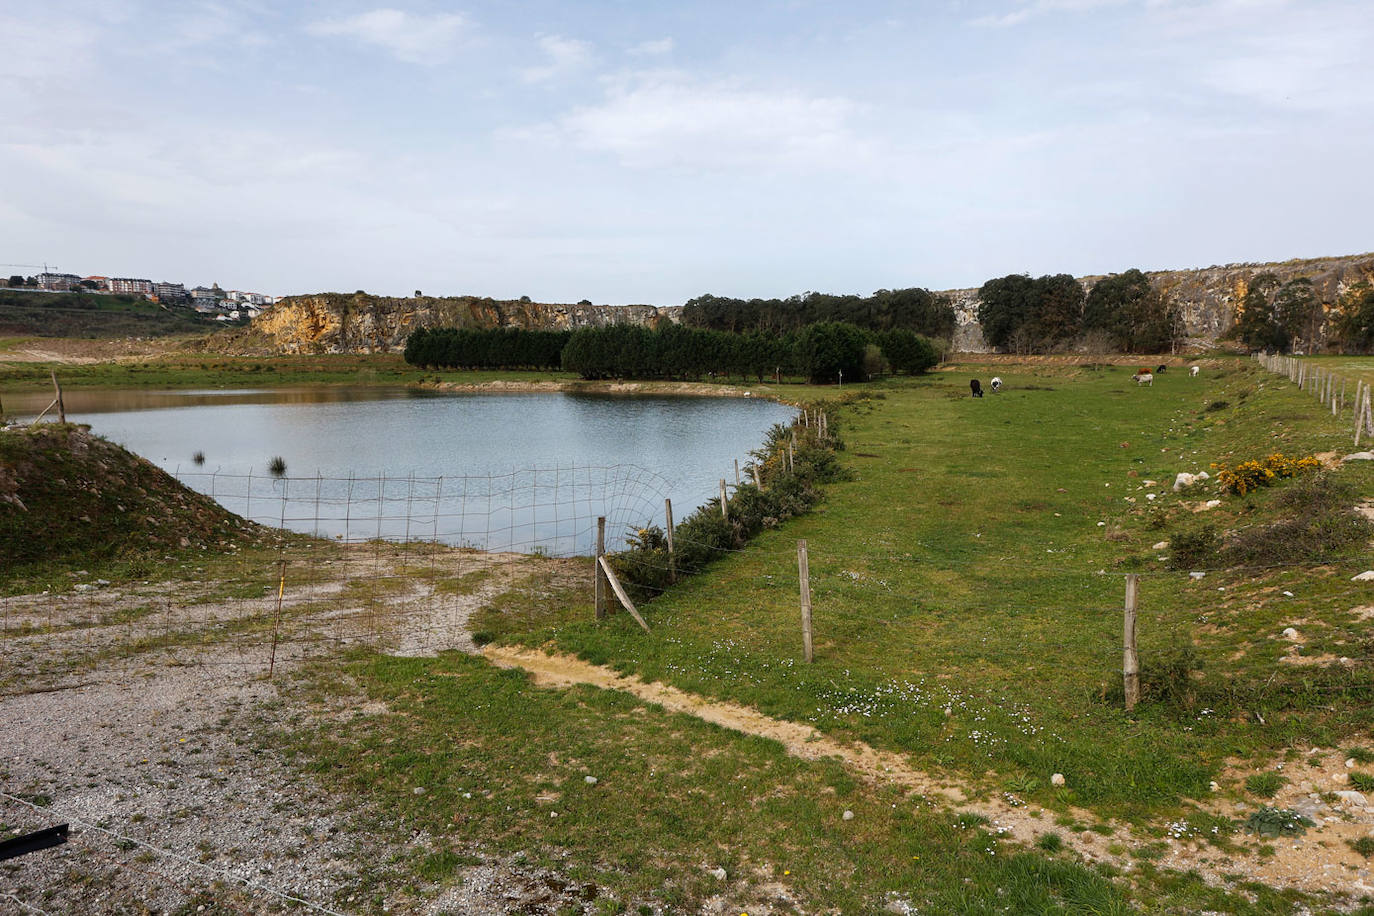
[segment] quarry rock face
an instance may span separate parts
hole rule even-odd
[[[1238,308],[1256,276],[1272,273],[1281,284],[1299,278],[1311,278],[1316,297],[1323,304],[1327,319],[1317,331],[1317,346],[1324,342],[1331,318],[1341,295],[1359,281],[1374,282],[1374,254],[1359,255],[1278,262],[1232,264],[1198,269],[1146,272],[1153,287],[1167,295],[1180,309],[1188,346],[1200,347],[1212,346],[1236,324]],[[955,307],[956,325],[952,349],[963,352],[990,352],[977,320],[979,289],[949,290],[941,294],[950,297]],[[1086,276],[1078,279],[1087,293],[1102,276]]]
[[[530,330],[570,330],[582,327],[598,327],[621,323],[650,326],[661,320],[679,322],[682,308],[641,305],[614,306],[581,304],[554,304],[472,297],[382,297],[360,293],[350,294],[325,293],[284,298],[253,321],[252,331],[273,352],[289,354],[314,353],[381,353],[402,351],[410,334],[417,329],[442,327],[511,328]]]
[[[624,323],[651,327],[659,321],[681,322],[681,306],[556,304],[466,296],[401,298],[354,294],[324,293],[286,297],[252,321],[252,336],[264,351],[279,353],[361,353],[402,351],[409,333],[420,328],[451,327],[493,328],[506,327],[533,330],[568,330]],[[1209,347],[1236,324],[1238,307],[1257,275],[1272,273],[1282,283],[1302,277],[1310,279],[1327,316],[1312,342],[1321,348],[1339,297],[1358,281],[1374,282],[1374,254],[1268,263],[1234,264],[1199,269],[1146,272],[1155,288],[1165,293],[1180,308],[1189,347]],[[991,352],[978,321],[979,289],[943,290],[955,309],[956,323],[951,349],[958,352]],[[1089,276],[1078,279],[1087,292],[1102,276]]]

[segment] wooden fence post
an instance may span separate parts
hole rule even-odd
[[[597,532],[594,592],[595,598],[595,613],[597,619],[603,619],[607,616],[605,575],[602,567],[601,560],[604,554],[605,538],[605,517],[603,516],[597,519]]]
[[[1132,712],[1139,699],[1139,661],[1136,640],[1136,625],[1139,575],[1133,573],[1126,576],[1124,623],[1123,673],[1125,705],[1126,711]]]
[[[726,484],[726,480],[722,478],[719,485],[720,495],[720,501],[722,516],[724,520],[728,521],[728,504]]]
[[[795,472],[794,462],[795,432],[792,438],[788,445],[788,470],[790,474]]]
[[[598,568],[606,578],[610,587],[623,606],[646,632],[651,632],[649,627],[637,610],[628,595],[624,590],[604,554],[597,561]]]
[[[665,497],[666,530],[668,558],[668,574],[670,583],[675,583],[674,523],[672,510],[671,499]]]
[[[798,540],[798,560],[804,660],[808,663],[813,663],[812,614],[811,596],[809,584],[809,571],[808,550],[806,540]]]
[[[59,421],[64,424],[66,423],[65,416],[65,409],[62,390],[55,374],[55,370],[50,370],[51,377],[53,382],[56,394],[56,402],[59,414]]]

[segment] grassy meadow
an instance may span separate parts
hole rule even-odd
[[[1244,364],[1189,376],[1177,371],[1139,389],[1121,367],[997,368],[1007,385],[1001,394],[972,400],[966,386],[973,367],[865,390],[843,413],[842,431],[855,480],[835,485],[819,511],[788,524],[647,606],[654,634],[644,636],[626,619],[505,636],[537,643],[548,640],[583,657],[911,754],[919,764],[1016,790],[1043,803],[1083,803],[1108,816],[1165,811],[1204,794],[1230,758],[1262,760],[1291,746],[1368,741],[1371,724],[1370,645],[1348,610],[1369,599],[1368,585],[1349,581],[1370,563],[1363,543],[1339,562],[1322,565],[1278,551],[1262,567],[1222,568],[1219,562],[1173,569],[1164,542],[1185,539],[1206,524],[1223,531],[1260,524],[1282,486],[1241,497],[1221,494],[1215,480],[1179,494],[1170,489],[1176,473],[1282,453],[1350,452],[1350,431],[1286,381]],[[1132,716],[1123,712],[1121,690],[1122,607],[1126,572],[1141,575],[1139,641],[1147,700]],[[815,665],[801,663],[796,542],[808,540],[817,649]],[[1358,666],[1279,664],[1287,646],[1275,636],[1296,620],[1313,620],[1304,652],[1358,659]],[[1334,474],[1367,494],[1374,479],[1368,463],[1353,462]],[[1221,504],[1205,513],[1191,511],[1208,498]],[[1065,788],[1050,787],[1052,773],[1065,774]]]

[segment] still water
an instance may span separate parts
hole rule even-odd
[[[735,458],[743,465],[773,424],[791,422],[792,408],[755,399],[537,394],[445,394],[376,387],[365,388],[181,391],[72,391],[65,396],[68,417],[151,461],[242,516],[299,531],[354,540],[374,537],[427,539],[491,550],[541,551],[555,556],[589,552],[593,549],[597,516],[607,516],[608,547],[620,546],[628,528],[663,522],[663,498],[671,498],[678,519],[717,494],[721,477],[733,484]],[[34,415],[46,405],[48,396],[5,396],[6,409]],[[286,461],[286,475],[274,478],[267,467],[275,455]]]

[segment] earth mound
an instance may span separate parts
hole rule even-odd
[[[64,556],[105,557],[223,545],[257,530],[257,526],[227,511],[209,498],[191,490],[154,465],[76,424],[42,424],[35,427],[0,429],[0,554],[16,565]]]

